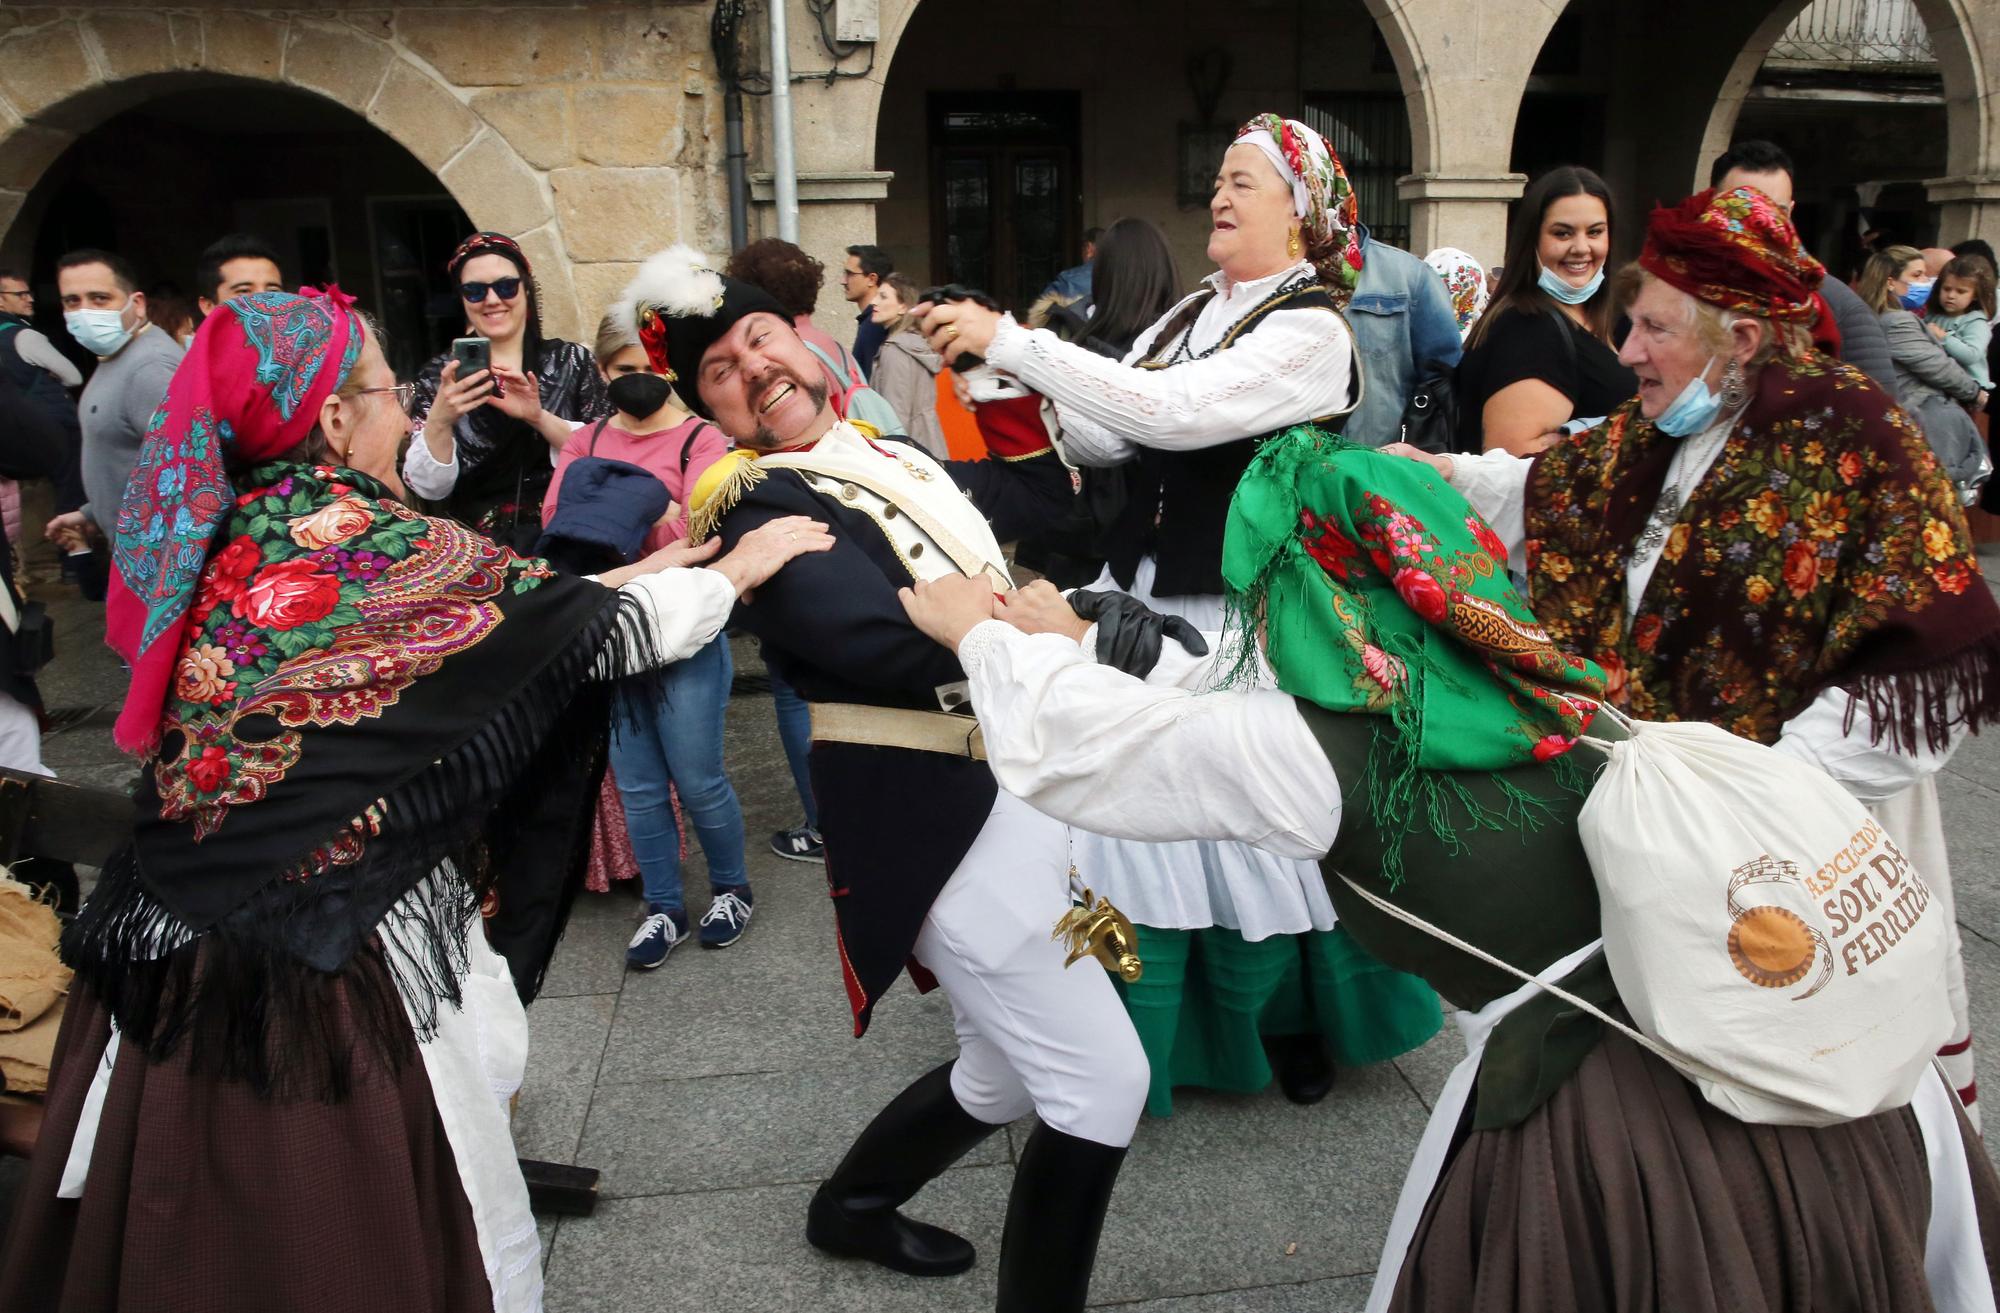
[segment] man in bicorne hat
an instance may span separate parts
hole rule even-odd
[[[861,1034],[875,1003],[907,965],[920,985],[943,984],[953,1008],[960,1049],[955,1060],[920,1078],[875,1116],[810,1204],[807,1238],[820,1249],[924,1276],[964,1272],[975,1255],[963,1237],[901,1216],[897,1208],[997,1128],[1032,1111],[1040,1118],[1017,1167],[1001,1249],[998,1307],[1006,1313],[1082,1310],[1105,1210],[1149,1084],[1147,1061],[1106,973],[1090,962],[1069,970],[1051,931],[1072,905],[1066,829],[998,790],[984,758],[957,657],[928,640],[904,615],[897,589],[947,575],[984,576],[998,592],[1013,585],[998,543],[1046,527],[1065,511],[1073,488],[1032,395],[980,406],[979,415],[992,460],[940,463],[918,448],[835,416],[822,371],[782,308],[763,291],[720,275],[684,246],[645,263],[619,309],[689,408],[716,423],[739,447],[706,473],[689,496],[690,541],[718,534],[728,546],[758,526],[805,510],[832,525],[833,550],[792,563],[739,610],[737,620],[763,640],[765,660],[813,705],[812,783],[819,803],[843,980]]]

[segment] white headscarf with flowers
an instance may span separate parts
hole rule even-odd
[[[1324,284],[1343,305],[1356,286],[1362,266],[1357,202],[1351,185],[1338,158],[1322,136],[1303,123],[1268,112],[1250,119],[1239,132],[1234,143],[1253,145],[1265,154],[1293,189],[1295,215],[1300,218],[1307,256],[1319,271]]]
[[[1488,304],[1489,295],[1485,270],[1475,257],[1457,248],[1444,247],[1431,251],[1424,260],[1442,279],[1453,306],[1462,339],[1469,334]]]

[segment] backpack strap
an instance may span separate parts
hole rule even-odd
[[[703,430],[712,427],[707,420],[699,420],[696,426],[684,441],[680,454],[679,463],[680,472],[684,481],[690,465],[692,446],[693,442],[699,437]]]
[[[608,424],[609,415],[600,419],[592,430],[588,440],[586,454],[594,457],[594,452],[596,441]]]

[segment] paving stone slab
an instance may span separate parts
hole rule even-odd
[[[578,1152],[578,1159],[603,1171],[601,1193],[610,1198],[820,1181],[831,1172],[865,1123],[920,1072],[905,1065],[855,1061],[843,1069],[796,1070],[666,1081],[598,1085]],[[1008,1140],[995,1134],[965,1158],[967,1166],[1008,1162]]]
[[[950,1171],[918,1197],[917,1215],[969,1238],[979,1250],[979,1262],[969,1273],[953,1278],[918,1280],[863,1263],[831,1259],[812,1249],[803,1239],[803,1221],[812,1186],[794,1185],[604,1201],[592,1217],[564,1219],[548,1263],[547,1307],[567,1313],[624,1313],[641,1308],[656,1313],[767,1313],[775,1309],[813,1310],[817,1313],[984,1313],[994,1307],[994,1277],[1010,1169],[977,1166]]]
[[[542,998],[529,1008],[530,1045],[525,1079],[511,1124],[517,1153],[523,1157],[563,1163],[577,1162],[576,1151],[593,1095],[605,1042],[617,1001],[615,995]]]
[[[1096,1289],[1129,1300],[1155,1299],[1335,1277],[1374,1270],[1403,1176],[1428,1114],[1392,1066],[1344,1071],[1333,1093],[1319,1105],[1298,1108],[1274,1090],[1247,1097],[1177,1092],[1173,1117],[1143,1122],[1119,1183],[1100,1252]]]
[[[1115,1304],[1122,1313],[1362,1313],[1372,1281],[1372,1274],[1225,1291],[1204,1295]],[[1109,1300],[1115,1296],[1100,1283],[1093,1286],[1093,1307],[1113,1307]]]

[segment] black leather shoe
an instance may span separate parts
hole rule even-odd
[[[1329,1046],[1323,1037],[1315,1035],[1269,1036],[1265,1038],[1266,1051],[1272,1062],[1281,1089],[1287,1099],[1299,1105],[1314,1105],[1328,1096],[1336,1081],[1336,1069]]]
[[[807,1223],[807,1238],[817,1249],[838,1257],[861,1259],[916,1277],[952,1276],[967,1271],[975,1261],[975,1248],[969,1241],[943,1228],[906,1218],[893,1208],[858,1210],[843,1205],[823,1185],[810,1202]]]
[[[809,1207],[806,1231],[809,1244],[836,1256],[864,1259],[913,1276],[950,1276],[971,1268],[976,1254],[970,1242],[944,1229],[904,1217],[897,1210],[929,1182],[999,1128],[966,1114],[950,1089],[951,1062],[918,1079],[881,1110],[852,1145],[839,1166],[815,1194]]]
[[[1010,1194],[999,1268],[996,1313],[1083,1313],[1104,1219],[1126,1151],[1069,1135],[1039,1124],[1024,1145]]]

